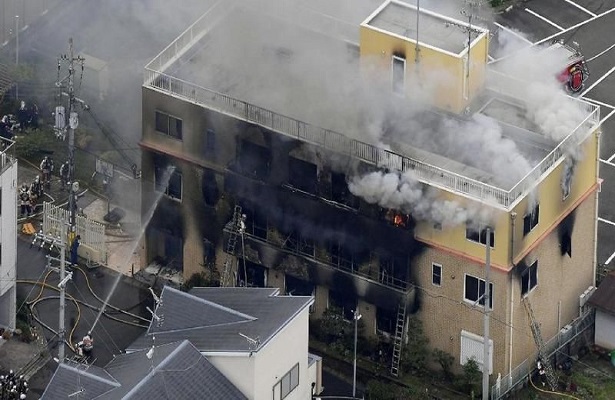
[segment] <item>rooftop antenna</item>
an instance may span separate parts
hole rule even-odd
[[[260,338],[257,336],[255,339],[248,336],[244,334],[240,333],[238,333],[240,336],[247,340],[248,343],[250,347],[250,350],[253,351],[257,349],[260,344]]]
[[[464,8],[460,11],[460,14],[468,17],[468,25],[467,31],[468,35],[467,44],[466,72],[465,76],[464,95],[465,100],[469,98],[470,86],[470,67],[471,63],[470,58],[470,52],[472,40],[472,34],[473,30],[472,25],[473,18],[478,16],[474,15],[474,14],[481,5],[482,7],[482,0],[463,0],[466,5],[468,9]]]
[[[85,393],[85,389],[83,388],[81,388],[81,389],[68,395],[69,398],[76,397],[74,396],[79,396],[83,393]]]
[[[161,300],[155,293],[152,287],[149,287],[149,290],[152,295],[156,305],[156,309],[161,303]]]

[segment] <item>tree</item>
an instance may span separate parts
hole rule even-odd
[[[424,333],[422,323],[417,317],[410,317],[408,320],[408,342],[402,351],[401,364],[401,368],[404,372],[408,372],[419,375],[423,374],[426,369],[429,353],[428,344],[428,340]]]
[[[446,380],[452,381],[453,375],[451,369],[452,365],[455,359],[452,355],[442,350],[438,349],[434,349],[432,353],[434,358],[442,368]]]
[[[482,373],[477,362],[474,358],[470,358],[463,366],[463,370],[462,381],[463,389],[466,393],[471,394],[480,394],[482,375]]]

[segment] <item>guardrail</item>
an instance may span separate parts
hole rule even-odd
[[[510,190],[503,189],[478,181],[421,161],[409,158],[361,141],[349,138],[340,133],[312,125],[183,80],[164,73],[168,66],[188,50],[192,43],[200,38],[234,6],[234,2],[223,0],[216,4],[146,66],[144,73],[144,85],[176,97],[192,102],[245,121],[256,124],[286,136],[355,158],[376,166],[413,174],[417,179],[428,184],[457,192],[507,208],[511,207],[523,194],[532,189],[540,175],[556,164],[569,147],[573,147],[590,132],[592,127],[599,122],[599,107],[577,99],[574,100],[588,116],[550,153]]]

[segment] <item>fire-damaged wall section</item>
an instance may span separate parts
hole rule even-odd
[[[572,233],[574,228],[576,216],[576,210],[573,210],[560,224],[558,227],[558,234],[560,245],[561,255],[567,255],[572,258]]]

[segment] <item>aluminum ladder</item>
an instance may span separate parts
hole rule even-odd
[[[225,251],[226,253],[224,264],[224,269],[220,284],[223,287],[236,286],[232,283],[235,281],[232,277],[232,261],[234,257],[235,249],[240,228],[240,223],[242,216],[242,207],[235,205],[232,219],[229,223],[230,227],[229,231],[229,237]]]
[[[401,353],[403,345],[403,339],[405,326],[406,312],[406,305],[404,300],[398,305],[397,320],[395,331],[393,350],[392,362],[391,367],[391,374],[396,377],[399,375],[399,367],[401,359]]]
[[[535,343],[538,349],[538,355],[541,362],[544,367],[548,385],[553,392],[557,389],[558,379],[545,351],[545,344],[541,334],[540,327],[535,317],[530,303],[528,297],[524,297],[523,300],[524,305],[530,319],[530,324]]]

